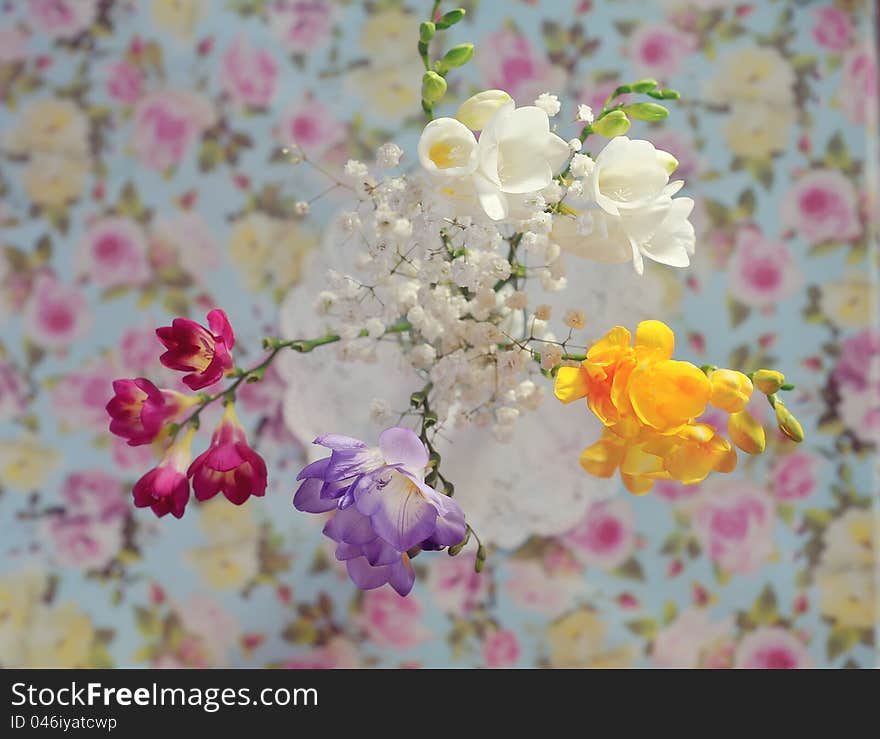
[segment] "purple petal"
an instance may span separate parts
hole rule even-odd
[[[377,448],[365,448],[354,450],[334,450],[331,455],[329,465],[325,474],[327,480],[342,480],[375,471],[385,465]]]
[[[338,434],[325,434],[313,440],[313,444],[320,445],[335,450],[352,450],[365,448],[366,444],[364,442],[354,438]]]
[[[362,545],[373,541],[377,534],[372,527],[370,519],[357,511],[356,507],[353,506],[344,510],[340,510],[328,521],[323,530],[324,534],[335,541],[358,545]]]
[[[325,479],[325,474],[330,461],[330,457],[326,457],[311,463],[301,470],[296,479],[299,480],[311,478],[318,478]]]
[[[338,561],[343,561],[353,559],[363,556],[363,552],[360,546],[357,546],[343,542],[341,542],[336,546],[335,555]]]
[[[337,504],[335,500],[321,498],[320,494],[322,482],[319,478],[311,478],[305,480],[296,491],[293,500],[293,504],[296,509],[300,511],[312,513],[321,513],[329,511],[335,508]]]
[[[409,429],[401,427],[393,427],[384,431],[379,437],[379,448],[386,463],[390,465],[402,465],[410,471],[420,476],[428,462],[429,457],[426,447],[416,434]]]
[[[350,481],[347,480],[343,481],[330,480],[324,482],[321,488],[320,497],[327,499],[337,499],[341,496],[346,493],[350,486]]]
[[[372,487],[356,492],[356,507],[363,514],[369,516],[374,531],[389,544],[399,551],[405,551],[433,534],[438,515],[437,508],[428,501],[414,480],[405,474],[396,470],[391,470],[388,477],[382,477]]]
[[[465,516],[459,505],[451,498],[436,491],[431,491],[432,495],[428,496],[428,500],[435,506],[438,512],[434,533],[431,537],[432,543],[443,546],[452,546],[462,541],[466,532]]]
[[[377,588],[387,583],[391,574],[391,566],[372,567],[364,557],[354,558],[347,560],[346,565],[349,576],[358,588],[365,590]]]
[[[390,570],[388,582],[400,596],[406,596],[412,588],[414,582],[415,576],[414,570],[408,556],[403,555],[399,561],[395,564],[390,566]]]
[[[401,553],[386,542],[377,537],[374,541],[364,545],[360,548],[363,554],[371,565],[378,566],[392,564],[400,559]]]

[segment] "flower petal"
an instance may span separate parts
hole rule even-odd
[[[363,514],[370,517],[373,529],[380,537],[399,551],[405,551],[430,536],[434,531],[438,514],[437,508],[429,502],[415,481],[403,473],[389,468],[387,475],[377,476],[375,485],[356,491],[356,508]]]
[[[401,427],[393,427],[384,431],[379,438],[379,448],[387,465],[401,465],[411,472],[417,475],[423,472],[429,458],[426,447],[416,434],[409,429]]]

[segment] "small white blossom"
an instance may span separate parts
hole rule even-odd
[[[558,345],[552,344],[546,344],[540,349],[541,361],[541,368],[547,370],[551,370],[562,361],[562,350]]]
[[[365,327],[368,332],[369,337],[374,339],[381,338],[385,332],[385,323],[378,318],[373,318],[367,319]]]
[[[576,121],[591,124],[594,120],[594,114],[592,108],[588,105],[584,104],[580,104],[577,106]]]
[[[564,324],[569,328],[575,330],[582,330],[586,324],[586,317],[583,311],[574,309],[570,309],[566,311],[563,320]]]
[[[410,358],[412,365],[418,369],[423,369],[428,367],[436,360],[436,351],[433,346],[426,344],[420,344],[412,349],[410,353]]]
[[[595,161],[585,154],[575,154],[572,158],[570,169],[571,173],[574,177],[581,178],[589,176],[592,172],[595,166]]]
[[[297,215],[302,216],[307,215],[310,211],[310,204],[306,201],[297,201],[294,205],[294,210]]]
[[[344,166],[343,172],[349,179],[361,182],[368,177],[369,171],[365,164],[357,160],[349,159]]]
[[[580,139],[575,137],[569,140],[568,143],[569,150],[573,153],[579,152],[583,147],[583,143]]]
[[[397,167],[404,152],[396,143],[390,142],[382,145],[377,149],[376,156],[376,162],[379,167],[385,169],[389,169]]]
[[[536,308],[535,312],[535,316],[538,320],[545,321],[549,321],[552,315],[552,309],[550,305],[545,304],[541,304]]]
[[[528,296],[523,291],[515,291],[506,297],[505,303],[508,307],[514,310],[522,310],[526,308],[528,304]]]
[[[539,95],[539,97],[534,101],[534,105],[546,112],[549,117],[552,117],[558,114],[561,108],[561,104],[556,95],[545,92]]]
[[[383,399],[376,398],[371,401],[370,408],[370,417],[373,422],[379,425],[383,425],[389,423],[392,415],[389,403]]]

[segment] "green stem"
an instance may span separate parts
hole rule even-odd
[[[236,390],[243,382],[258,381],[283,349],[289,349],[302,353],[308,353],[319,347],[341,341],[341,336],[333,333],[318,338],[306,340],[301,339],[287,340],[271,337],[263,340],[264,348],[271,351],[262,361],[248,369],[234,371],[234,380],[227,388],[214,394],[202,394],[198,408],[179,424],[172,434],[173,441],[182,427],[192,424],[198,427],[200,414],[208,407],[222,398],[228,401],[234,400]],[[408,321],[402,320],[386,328],[383,335],[408,332],[413,327]],[[358,333],[359,338],[367,337],[370,333],[365,329]]]

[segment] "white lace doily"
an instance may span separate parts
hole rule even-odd
[[[441,470],[455,485],[455,497],[485,543],[513,549],[531,536],[561,534],[580,521],[588,502],[612,496],[621,487],[618,479],[604,480],[588,476],[577,463],[581,450],[601,436],[601,426],[580,403],[564,406],[553,399],[551,382],[546,380],[547,397],[538,411],[528,413],[519,420],[511,443],[498,443],[488,429],[471,427],[463,431],[449,429],[435,443],[443,458]],[[385,399],[395,411],[407,409],[409,395],[422,386],[416,372],[403,366],[394,343],[381,344],[377,364],[337,362],[334,345],[320,348],[308,355],[285,354],[278,367],[288,386],[285,399],[285,419],[290,430],[307,444],[320,433],[339,432],[368,440],[375,439],[382,428],[370,419],[370,402],[375,398]],[[637,322],[658,314],[665,288],[654,271],[638,279],[630,265],[604,265],[568,258],[568,289],[551,295],[536,289],[533,302],[553,304],[557,318],[569,307],[586,311],[589,329],[583,341],[596,339],[617,323],[633,329]],[[313,309],[314,298],[324,287],[325,269],[349,270],[349,258],[334,228],[328,228],[321,252],[316,255],[303,283],[292,290],[282,306],[281,327],[285,337],[310,337],[320,335],[325,328]],[[314,448],[315,459],[324,455],[324,449]]]

